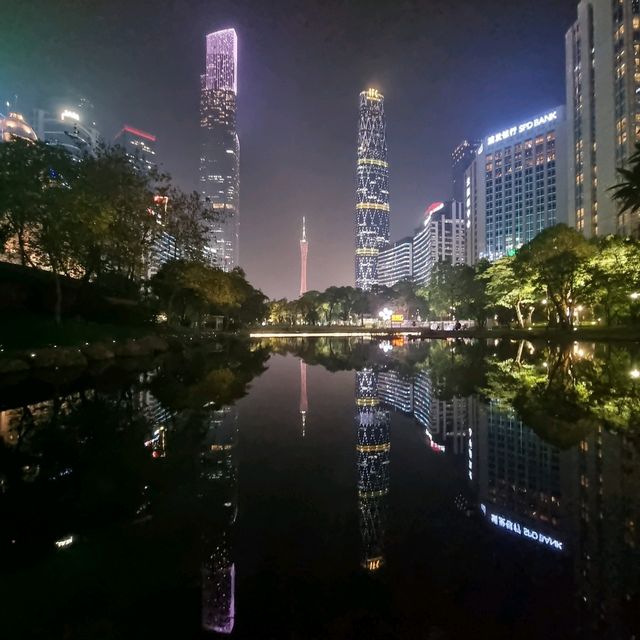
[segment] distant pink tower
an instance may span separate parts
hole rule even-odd
[[[307,290],[307,265],[308,245],[306,237],[306,222],[305,217],[303,217],[302,236],[300,243],[301,262],[300,281],[300,290],[299,295],[302,296]]]

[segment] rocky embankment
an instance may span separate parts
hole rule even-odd
[[[117,359],[146,357],[153,356],[172,350],[181,350],[184,344],[183,339],[150,335],[141,338],[107,342],[87,343],[79,347],[67,347],[55,346],[25,351],[15,351],[8,353],[0,353],[0,376],[27,372],[33,370],[52,369],[83,368],[97,362],[106,362]]]

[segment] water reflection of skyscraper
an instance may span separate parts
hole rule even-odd
[[[390,436],[389,412],[380,407],[377,388],[378,374],[371,369],[365,369],[356,373],[356,397],[358,434],[357,438],[358,466],[358,488],[360,528],[363,544],[363,568],[372,571],[379,569],[384,563],[384,540],[387,512],[387,496],[389,492]]]
[[[238,440],[238,415],[234,407],[227,407],[212,414],[208,432],[204,442],[200,461],[203,507],[207,517],[203,536],[205,557],[202,567],[202,629],[229,635],[233,630],[235,622],[235,564],[232,559],[232,540],[233,526],[237,517],[237,471],[236,448]]]

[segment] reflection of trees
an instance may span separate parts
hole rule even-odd
[[[0,438],[0,475],[2,520],[21,530],[22,537],[49,539],[139,517],[156,488],[165,493],[183,491],[188,494],[198,483],[193,462],[199,454],[203,439],[218,409],[231,404],[244,395],[251,380],[263,371],[267,351],[251,350],[246,342],[227,345],[220,353],[172,356],[161,364],[151,382],[146,383],[135,377],[125,378],[116,386],[113,381],[93,380],[94,388],[67,395],[57,395],[45,402],[28,404],[10,411],[17,425],[10,441]],[[159,479],[154,462],[144,444],[153,427],[140,403],[141,393],[148,389],[175,416],[169,426],[170,455],[163,463],[164,478]]]
[[[628,348],[601,344],[590,351],[583,345],[575,344],[549,345],[540,350],[520,348],[516,357],[505,360],[491,359],[488,364],[487,383],[484,393],[492,398],[500,399],[512,405],[525,423],[535,429],[542,438],[562,447],[573,446],[591,430],[603,424],[606,428],[635,430],[640,422],[640,405],[636,385],[630,375],[632,364],[632,353]]]

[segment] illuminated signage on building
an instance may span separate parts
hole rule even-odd
[[[69,119],[73,120],[77,122],[80,120],[80,116],[77,112],[66,109],[62,111],[61,116],[61,120],[64,121],[65,119]]]
[[[521,134],[545,124],[558,120],[558,114],[557,109],[542,116],[523,123],[517,126],[514,126],[492,135],[487,138],[487,146],[506,140],[516,135]]]
[[[482,512],[494,526],[512,532],[513,534],[533,540],[544,546],[561,551],[564,551],[564,543],[556,539],[541,532],[531,529],[517,522],[494,513],[489,512],[484,504],[480,505]]]

